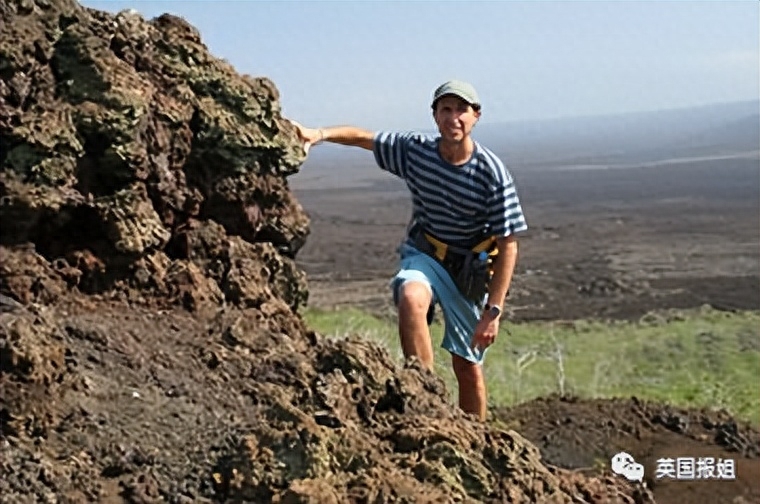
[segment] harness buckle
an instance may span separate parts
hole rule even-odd
[[[465,297],[475,301],[480,301],[487,291],[493,272],[493,265],[494,259],[498,254],[495,237],[489,237],[472,247],[461,247],[445,243],[424,230],[421,226],[416,225],[410,231],[410,237],[416,248],[438,261],[445,269]]]

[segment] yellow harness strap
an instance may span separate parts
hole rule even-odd
[[[498,248],[494,246],[496,241],[495,237],[489,237],[484,240],[471,249],[472,251],[477,253],[487,251],[490,256],[494,256],[498,255]],[[449,246],[445,243],[426,233],[424,233],[425,238],[435,247],[435,255],[438,260],[443,261],[446,255]]]

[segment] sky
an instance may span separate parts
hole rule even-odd
[[[441,0],[383,1],[349,0],[275,1],[241,0],[82,0],[84,6],[114,12],[131,7],[149,19],[166,12],[181,16],[199,29],[205,44],[215,56],[228,60],[241,73],[270,78],[278,88],[284,115],[312,127],[350,124],[367,128],[431,129],[430,98],[435,87],[450,78],[472,82],[483,104],[482,123],[612,114],[624,112],[667,109],[760,98],[760,2],[753,0],[731,1],[451,1]]]

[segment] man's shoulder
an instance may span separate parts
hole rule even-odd
[[[501,158],[490,149],[478,141],[474,140],[476,147],[476,151],[478,160],[482,162],[492,166],[501,168],[505,167],[505,166]]]
[[[433,135],[416,130],[381,130],[376,133],[376,138],[383,140],[393,140],[407,142],[411,144],[426,145],[434,145],[437,139]]]
[[[492,175],[495,181],[509,181],[513,178],[506,165],[501,158],[490,149],[481,143],[475,141],[476,147],[476,157],[480,165],[485,168],[486,172]]]

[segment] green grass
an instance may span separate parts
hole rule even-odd
[[[599,322],[589,321],[559,322],[503,323],[499,337],[487,354],[485,368],[491,406],[508,406],[540,396],[557,393],[590,398],[635,396],[686,407],[701,406],[726,409],[734,415],[758,425],[760,419],[760,312],[731,313],[708,309],[680,312],[673,311],[650,315],[637,322]],[[399,362],[403,359],[395,322],[355,310],[323,311],[308,309],[303,312],[304,318],[313,329],[328,337],[343,337],[353,334],[378,342]],[[452,394],[456,392],[456,382],[450,366],[450,355],[439,346],[443,333],[443,326],[435,322],[432,329],[437,371],[445,380]]]

